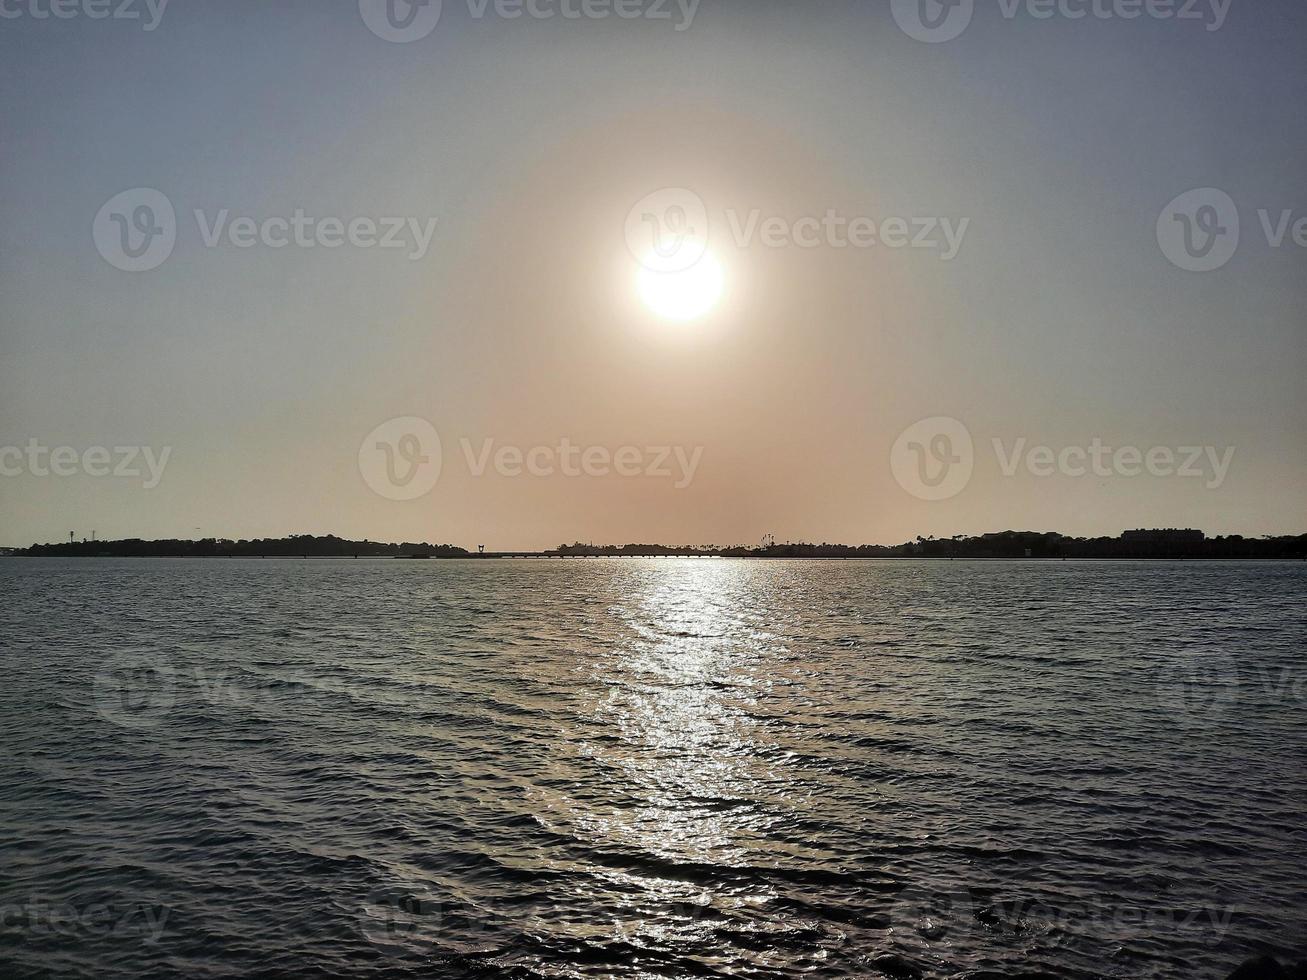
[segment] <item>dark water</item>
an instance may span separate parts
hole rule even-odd
[[[0,784],[0,973],[7,976],[716,977],[1221,977],[1251,953],[1301,954],[1307,916],[1307,725],[1304,718],[1307,565],[645,561],[527,562],[37,561],[0,561],[3,780]]]

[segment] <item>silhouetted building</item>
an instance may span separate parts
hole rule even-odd
[[[1123,541],[1134,543],[1157,543],[1161,544],[1192,543],[1202,543],[1205,539],[1204,531],[1191,529],[1139,529],[1124,531],[1121,536]]]

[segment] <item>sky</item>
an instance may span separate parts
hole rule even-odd
[[[302,533],[532,549],[577,541],[728,544],[794,540],[881,543],[1010,529],[1115,535],[1125,528],[1175,526],[1249,535],[1307,532],[1307,203],[1306,8],[1297,0],[971,2],[684,0],[606,0],[450,0],[420,8],[386,0],[62,0],[0,0],[0,546],[97,537],[255,537]],[[641,291],[648,250],[684,226],[702,235],[721,287],[686,286],[685,270],[652,270],[655,297],[706,302],[699,316],[672,320]]]

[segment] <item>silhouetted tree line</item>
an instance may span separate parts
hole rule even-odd
[[[1134,531],[1120,537],[1078,538],[1051,532],[1005,531],[970,537],[960,535],[947,538],[922,537],[899,545],[850,545],[806,542],[778,544],[762,547],[736,546],[689,546],[677,547],[638,544],[597,546],[585,544],[560,545],[555,553],[565,556],[636,556],[691,555],[712,557],[791,558],[1035,558],[1129,559],[1150,558],[1196,559],[1307,559],[1307,535],[1251,538],[1235,535],[1207,539],[1198,532],[1161,531],[1148,534]]]
[[[463,557],[469,555],[465,549],[445,544],[352,541],[335,536],[293,535],[289,537],[247,540],[208,538],[197,540],[172,539],[149,541],[138,539],[107,541],[88,541],[38,545],[19,550],[16,554],[35,557],[192,557],[196,558],[319,557]]]
[[[653,557],[678,555],[751,558],[859,558],[1214,559],[1307,559],[1307,535],[1251,538],[1236,535],[1210,538],[1193,531],[1128,532],[1120,537],[1076,538],[1049,532],[1006,531],[971,537],[923,537],[898,545],[852,545],[798,542],[756,547],[745,546],[628,544],[624,545],[563,544],[549,554],[565,557]],[[296,535],[277,539],[232,540],[228,539],[87,541],[38,545],[16,551],[17,555],[35,557],[396,557],[451,558],[472,557],[466,549],[446,544],[353,541],[333,536]]]

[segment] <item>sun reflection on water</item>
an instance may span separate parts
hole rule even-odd
[[[739,572],[728,564],[685,562],[671,574],[662,574],[624,608],[613,609],[615,616],[630,627],[632,639],[596,665],[608,688],[608,697],[594,708],[617,738],[591,747],[597,761],[619,774],[631,797],[632,807],[609,812],[599,822],[605,837],[680,862],[744,864],[758,816],[752,801],[765,792],[767,739],[751,710],[767,681],[756,674],[758,652],[769,639],[764,631],[741,624],[740,604],[732,600]]]
[[[766,831],[777,820],[773,798],[779,778],[774,766],[780,753],[754,709],[773,681],[762,668],[779,641],[742,593],[756,586],[738,563],[684,560],[613,569],[624,578],[623,599],[606,610],[610,622],[620,625],[620,640],[608,649],[585,652],[583,718],[560,744],[561,764],[602,781],[603,792],[588,792],[583,783],[536,794],[531,803],[549,828],[584,842],[592,855],[593,885],[615,912],[609,935],[620,939],[638,935],[640,945],[667,946],[709,929],[724,915],[748,914],[770,899],[770,889],[756,888],[737,894],[711,880],[718,869],[746,867],[766,844]]]

